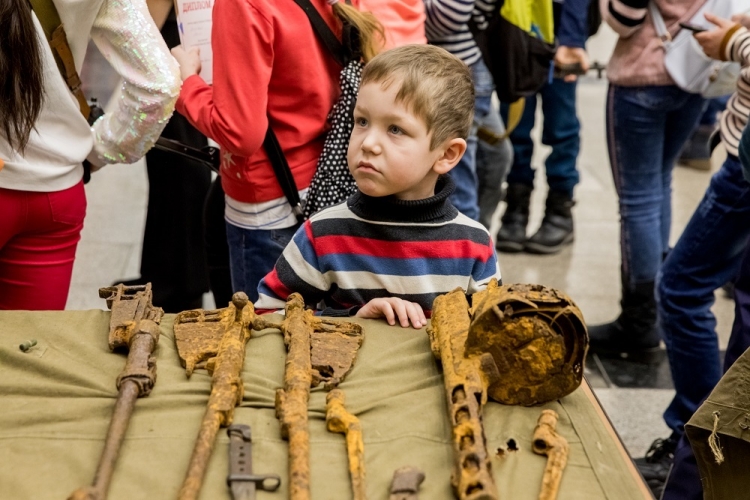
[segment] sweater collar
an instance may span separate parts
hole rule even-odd
[[[384,197],[372,197],[358,191],[348,199],[347,203],[352,212],[356,215],[365,219],[384,222],[436,222],[455,218],[458,212],[449,199],[450,194],[454,191],[455,185],[449,175],[441,175],[437,180],[434,196],[419,200],[397,200],[393,195]]]

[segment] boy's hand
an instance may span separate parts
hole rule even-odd
[[[563,46],[559,46],[556,51],[554,61],[556,66],[563,67],[568,65],[579,64],[584,73],[588,71],[590,66],[588,56],[586,50],[583,48]],[[578,76],[574,74],[569,74],[564,77],[564,82],[573,82],[577,80]]]
[[[712,59],[723,60],[727,58],[721,52],[722,43],[730,30],[738,24],[726,19],[721,18],[710,13],[704,13],[705,19],[718,27],[715,29],[694,34],[694,36],[703,49],[705,54]]]
[[[181,45],[179,45],[171,49],[171,53],[178,63],[180,67],[181,77],[183,81],[189,77],[200,73],[201,67],[199,48],[195,47],[186,51]]]
[[[389,325],[395,325],[397,319],[402,327],[409,327],[410,323],[415,328],[421,328],[427,324],[427,322],[424,312],[419,304],[394,297],[386,298],[375,298],[359,309],[355,316],[357,317],[375,319],[385,317]]]

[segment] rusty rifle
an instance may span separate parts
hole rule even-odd
[[[158,324],[163,316],[163,309],[153,306],[151,283],[140,286],[125,286],[121,284],[111,287],[100,288],[99,297],[107,299],[107,304],[111,312],[108,343],[110,350],[125,348],[129,350],[125,367],[117,378],[118,395],[102,453],[92,485],[78,489],[70,495],[69,500],[105,500],[119,453],[137,398],[149,396],[156,379],[156,360],[152,354],[158,342],[160,333]]]
[[[281,423],[281,434],[289,443],[289,494],[291,500],[310,500],[309,434],[307,413],[310,389],[324,381],[326,389],[332,389],[341,381],[351,368],[357,352],[363,340],[362,327],[355,323],[332,321],[314,316],[313,311],[306,309],[304,300],[300,294],[294,293],[287,298],[284,321],[277,323],[259,316],[254,323],[254,329],[276,328],[282,331],[287,351],[284,379],[284,387],[276,391],[276,414]]]
[[[234,294],[230,306],[218,313],[219,321],[207,326],[216,326],[223,330],[216,356],[209,359],[206,366],[212,375],[210,396],[184,482],[179,493],[179,500],[195,500],[198,496],[219,428],[229,426],[233,420],[234,408],[241,403],[244,391],[241,374],[244,363],[246,342],[250,339],[250,331],[255,315],[253,305],[242,291]],[[175,320],[175,336],[179,328],[201,327],[201,321],[205,321],[205,317],[201,316],[202,310],[181,312]],[[188,367],[196,365],[188,360]]]

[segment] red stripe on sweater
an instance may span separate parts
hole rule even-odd
[[[274,268],[270,273],[266,275],[265,280],[266,285],[270,288],[275,295],[283,300],[287,300],[285,299],[294,292],[286,287],[281,281],[278,276],[276,268]]]
[[[411,241],[407,242],[387,241],[353,236],[334,235],[315,238],[314,245],[317,255],[321,256],[329,254],[351,254],[388,258],[475,258],[485,262],[494,254],[490,246],[466,240]],[[308,239],[312,232],[308,231]]]

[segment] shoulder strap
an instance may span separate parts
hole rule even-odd
[[[75,67],[73,56],[68,43],[66,34],[57,10],[52,0],[29,0],[30,4],[41,24],[61,74],[72,93],[77,98],[82,115],[88,120],[90,113],[90,109],[82,90],[82,83]]]
[[[649,2],[649,12],[651,15],[655,30],[662,42],[666,44],[671,42],[672,37],[668,30],[664,20],[658,8],[653,0]]]
[[[281,148],[277,138],[271,127],[269,121],[269,126],[267,130],[263,145],[266,151],[277,179],[287,200],[291,206],[295,216],[300,223],[304,220],[301,202],[299,195],[297,186],[290,168]]]
[[[277,179],[287,200],[292,207],[292,211],[299,222],[304,220],[301,202],[295,180],[275,134],[270,126],[270,119],[269,126],[267,130],[263,145],[266,151]],[[307,15],[314,30],[334,58],[340,65],[345,66],[347,59],[345,48],[309,0],[294,0]]]
[[[336,61],[342,66],[346,65],[346,60],[344,48],[342,44],[309,0],[294,0],[303,10],[308,17],[313,28]]]

